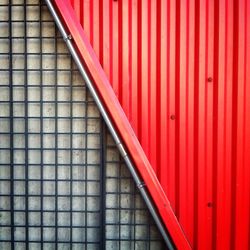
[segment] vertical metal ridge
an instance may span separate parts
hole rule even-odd
[[[154,108],[154,105],[150,105],[151,101],[153,103],[154,94],[155,88],[155,84],[153,85],[150,84],[151,80],[152,82],[156,82],[152,80],[156,64],[155,59],[152,55],[152,44],[155,38],[154,36],[154,32],[152,28],[153,24],[152,23],[152,19],[153,19],[151,11],[154,6],[155,5],[151,2],[153,1],[148,1],[147,16],[145,22],[146,20],[147,26],[147,44],[148,56],[148,60],[144,60],[146,61],[146,68],[147,76],[147,90],[146,99],[145,96],[143,102],[148,104],[147,113],[147,120],[144,122],[148,124],[148,127],[144,137],[147,137],[148,151],[147,153],[149,161],[152,162],[152,154],[153,134],[156,132],[149,133],[149,131],[151,131],[153,121],[152,121],[154,113],[153,114],[152,108]],[[156,168],[155,164],[153,168],[156,173]]]
[[[98,33],[99,41],[99,52],[100,64],[104,67],[105,67],[104,56],[104,40],[103,29],[103,25],[104,21],[107,22],[109,22],[109,30],[110,28],[110,16],[106,17],[105,15],[105,21],[104,19],[103,2],[104,1],[99,1],[99,10],[98,8],[99,14],[99,24],[98,29],[99,27],[99,35]],[[105,31],[106,33],[106,30]]]
[[[120,67],[121,78],[123,83],[121,86],[121,97],[120,99],[123,104],[123,108],[125,113],[128,114],[128,119],[130,116],[130,99],[131,101],[130,83],[131,81],[129,71],[129,57],[131,48],[129,45],[130,34],[129,30],[129,0],[127,1],[123,1],[118,1],[118,5],[120,15],[119,16],[119,22],[120,30],[119,28],[120,34],[119,32],[120,38],[119,36],[120,42],[120,54],[119,52],[120,57],[119,57],[121,62]],[[122,4],[120,5],[119,6],[119,2]]]
[[[149,65],[149,41],[150,37],[149,30],[149,2],[151,1],[145,0],[147,1],[142,1],[142,5],[143,7],[141,10],[141,42],[139,46],[140,46],[141,52],[141,72],[143,72],[143,74],[141,74],[141,84],[144,86],[140,89],[141,93],[140,105],[141,107],[140,111],[141,113],[141,124],[145,124],[141,127],[141,135],[140,142],[143,148],[146,155],[149,156],[149,99],[148,101],[149,94],[149,73],[148,69]]]
[[[157,122],[161,121],[161,115],[162,111],[161,104],[162,100],[161,99],[161,78],[162,78],[160,73],[161,71],[161,60],[162,56],[160,53],[156,53],[156,74],[155,79],[156,85],[155,104],[154,106],[155,118],[154,126],[155,134],[152,135],[156,135],[153,156],[154,157],[154,161],[152,164],[157,166],[156,172],[159,179],[160,181],[161,179],[161,165],[162,160],[161,143],[162,137],[160,124]],[[156,42],[154,50],[155,51],[157,52],[157,48],[161,49],[162,43],[161,39],[162,33],[162,3],[161,1],[157,1],[156,6],[156,24],[155,22],[156,28]]]
[[[138,70],[138,81],[137,98],[138,112],[137,110],[138,118],[138,124],[137,122],[138,130],[138,140],[141,141],[142,134],[141,123],[142,125],[142,120],[141,109],[142,111],[141,102],[142,98],[141,91],[142,81],[142,77],[140,73],[142,69],[142,56],[141,58],[142,52],[142,45],[141,47],[142,39],[142,17],[141,19],[142,13],[142,0],[138,0],[138,11],[137,15],[138,21],[137,19],[138,25],[138,35],[137,46]]]
[[[179,206],[180,186],[180,182],[179,184],[180,176],[180,167],[179,154],[180,140],[179,142],[180,134],[180,48],[181,44],[180,39],[181,36],[180,31],[180,25],[181,19],[180,13],[181,5],[180,0],[176,0],[176,20],[175,18],[176,25],[176,31],[175,35],[176,35],[175,39],[176,43],[175,52],[175,114],[171,114],[174,115],[176,120],[172,121],[175,123],[175,174],[175,213],[178,219],[179,219],[179,212],[180,208]]]
[[[176,63],[176,30],[177,26],[176,21],[176,1],[169,0],[169,29],[168,33],[170,37],[169,38],[169,67],[168,92],[167,96],[168,100],[168,113],[167,117],[168,123],[168,161],[164,164],[168,170],[168,179],[166,193],[167,193],[174,211],[175,211],[176,207],[176,197],[175,193],[176,187],[176,171],[175,167],[170,166],[175,166],[176,154],[176,131],[176,100],[176,88],[175,84],[176,80],[176,75],[175,71]]]
[[[195,41],[194,56],[195,60],[194,71],[194,131],[196,131],[194,134],[194,186],[194,190],[198,190],[198,170],[199,172],[198,165],[198,155],[196,150],[198,149],[198,135],[197,133],[199,126],[198,122],[199,108],[198,104],[199,100],[199,55],[200,37],[199,32],[200,34],[200,4],[199,0],[195,0]],[[198,201],[197,194],[194,194],[194,214],[197,216],[194,216],[194,244],[193,242],[194,249],[198,249]]]
[[[166,126],[166,127],[161,126],[163,131],[166,133],[166,137],[165,146],[166,148],[164,152],[161,154],[166,156],[165,157],[166,162],[169,162],[170,140],[169,130],[170,118],[169,120],[170,114],[169,106],[170,100],[169,95],[170,75],[170,32],[167,32],[167,30],[170,30],[170,0],[167,0],[166,7],[165,12],[166,10],[166,31],[165,29],[166,35],[166,55],[165,53],[166,59],[166,64],[165,68],[166,72],[166,80],[165,85],[166,83],[165,96],[163,93],[162,98],[166,99],[165,100],[163,107],[165,107],[165,123],[162,124]],[[171,198],[168,190],[170,189],[169,180],[171,177],[169,173],[170,173],[170,168],[166,168],[168,169],[164,171],[163,167],[161,168],[162,176],[166,176],[165,177],[162,181],[163,188],[168,192],[169,198],[171,201]],[[164,16],[163,13],[162,16]],[[164,73],[164,68],[163,71]]]
[[[138,13],[139,1],[135,0],[132,0],[131,3],[131,35],[131,52],[130,50],[131,56],[131,84],[130,82],[131,90],[131,124],[134,129],[134,130],[137,135],[139,134],[138,129],[140,127],[138,123],[139,119],[139,107],[138,103],[139,73],[138,74],[139,68],[139,60],[140,60],[138,55],[139,53],[138,46],[139,32]],[[110,39],[112,40],[112,35]]]
[[[246,41],[246,60],[247,58],[246,65],[246,69],[249,69],[250,67],[250,27],[249,23],[250,23],[249,15],[247,15],[247,13],[250,13],[250,5],[248,1],[246,1],[246,34],[247,34]],[[249,149],[250,147],[250,140],[247,140],[246,147],[245,159],[246,161],[246,166],[248,166],[250,165],[250,161],[247,149]],[[248,97],[246,100],[246,110],[249,110],[250,108],[250,95],[249,97],[250,89],[250,85],[248,84],[247,84],[246,89],[246,93],[248,93]],[[249,215],[248,224],[248,248],[250,248],[250,217]],[[246,116],[246,128],[249,128],[250,126],[250,116]],[[248,83],[250,82],[250,74],[247,74],[246,77],[246,83]],[[248,129],[246,133],[246,138],[250,138],[250,132]],[[250,190],[250,180],[248,183],[248,190]],[[250,194],[249,196],[248,203],[250,207]],[[250,174],[248,169],[248,178],[250,178]]]
[[[116,2],[117,8],[117,13],[118,17],[117,20],[117,24],[118,30],[117,28],[118,36],[118,62],[117,60],[118,68],[118,97],[122,104],[124,104],[123,95],[123,85],[120,84],[120,81],[123,81],[122,66],[123,68],[123,38],[122,33],[123,35],[122,18],[123,15],[122,10],[122,1],[118,1]]]
[[[93,44],[94,46],[93,41],[93,21],[94,17],[93,8],[93,1],[89,1],[89,21],[90,25],[89,23],[90,28],[89,26],[90,32],[90,42],[94,48]]]
[[[245,14],[246,2],[244,1],[239,1],[237,9],[238,26],[237,27],[238,45],[237,50],[238,54],[237,63],[238,63],[237,68],[237,118],[237,153],[236,186],[235,220],[236,224],[235,233],[235,246],[243,249],[247,248],[247,237],[248,237],[246,220],[249,215],[249,205],[246,199],[246,196],[249,195],[248,184],[249,180],[247,172],[249,168],[245,163],[245,154],[246,122],[246,115],[250,113],[245,110],[246,96],[246,68],[246,27],[246,19]]]
[[[129,0],[128,7],[128,28],[127,26],[128,32],[128,51],[129,49],[128,56],[128,74],[129,88],[128,87],[129,93],[129,102],[128,106],[129,120],[132,120],[133,109],[132,104],[132,67],[132,0]]]
[[[246,107],[245,105],[246,111],[250,110],[250,83],[249,85],[250,79],[250,74],[248,74],[246,70],[250,68],[250,21],[249,17],[250,9],[250,5],[249,1],[245,1],[246,6],[245,9],[245,15],[246,21],[245,19],[246,27],[245,25],[246,39],[246,43],[245,41],[246,49],[245,47],[246,53],[246,62],[245,66],[246,80]],[[249,151],[250,145],[250,140],[247,138],[250,138],[250,130],[248,129],[250,126],[250,116],[246,114],[245,113],[246,124],[246,131],[245,138],[246,136],[245,156],[245,165],[248,171],[246,171],[247,180],[246,182],[246,186],[248,183],[248,190],[250,190],[250,173],[249,168],[247,168],[250,164],[250,159],[248,149]],[[250,248],[250,216],[248,213],[248,217],[247,224],[248,222],[247,231],[248,229],[247,235],[248,239],[247,245],[248,243],[248,248]],[[250,196],[249,194],[248,201],[248,209],[250,205]]]
[[[167,33],[168,17],[167,13],[168,9],[168,1],[162,0],[161,5],[157,6],[160,8],[160,14],[161,20],[160,18],[161,26],[160,32],[161,36],[158,37],[160,46],[161,54],[159,53],[158,57],[160,57],[159,68],[157,74],[161,72],[160,80],[158,84],[158,95],[157,100],[159,97],[160,101],[159,105],[161,108],[157,118],[159,122],[160,120],[160,125],[158,125],[159,132],[158,133],[159,138],[157,138],[157,144],[159,143],[161,148],[160,149],[160,158],[158,161],[160,167],[167,161],[167,132],[168,120],[167,107],[167,92],[168,70],[168,58],[167,54],[169,50],[168,51],[169,42],[168,40],[169,36]],[[167,176],[166,169],[159,167],[158,171],[159,175],[159,179],[162,184],[164,190],[166,190],[166,184]]]
[[[237,125],[238,103],[238,47],[238,43],[239,45],[238,37],[238,33],[239,17],[238,13],[239,5],[238,1],[234,1],[233,10],[233,17],[234,21],[233,26],[233,65],[232,78],[233,82],[232,89],[232,114],[233,112],[232,119],[232,155],[232,174],[231,179],[232,177],[231,194],[232,198],[231,199],[231,208],[232,206],[231,214],[232,220],[230,240],[231,246],[232,249],[236,247],[235,244],[235,240],[236,216],[235,211],[236,213],[236,206],[235,208],[236,198],[236,185],[237,163],[237,132],[238,128]]]
[[[219,76],[218,77],[219,71],[219,46],[221,38],[219,34],[220,29],[219,14],[219,2],[215,1],[214,4],[214,64],[213,89],[213,144],[213,167],[212,172],[213,170],[212,191],[213,202],[212,227],[212,248],[216,250],[217,240],[217,216],[218,218],[217,209],[218,206],[217,201],[217,190],[218,188],[217,183],[218,179],[217,175],[218,175],[217,171],[218,167],[218,90],[219,86],[218,82]]]

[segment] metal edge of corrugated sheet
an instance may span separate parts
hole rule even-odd
[[[77,19],[74,11],[71,6],[69,1],[55,0],[53,2],[60,16],[68,30],[71,36],[84,64],[104,105],[125,145],[135,165],[147,187],[147,188],[162,219],[177,249],[191,249],[187,239],[171,207],[168,199],[161,186],[133,130],[116,96],[90,44],[84,33],[83,29]]]

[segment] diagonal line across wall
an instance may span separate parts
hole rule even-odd
[[[171,241],[173,241],[178,249],[190,249],[190,246],[181,228],[166,196],[147,158],[130,125],[126,116],[123,111],[97,58],[80,24],[77,19],[69,1],[63,1],[57,0],[52,2],[47,0],[49,8],[78,66],[89,87],[110,130],[120,151],[124,158],[143,196],[169,248],[173,248]],[[151,197],[148,196],[147,190],[148,190]],[[136,170],[132,167],[136,165]],[[144,188],[144,182],[147,188]],[[152,205],[150,197],[153,201]],[[140,175],[143,181],[140,180]],[[140,172],[138,175],[136,171]],[[165,224],[167,232],[164,227]]]

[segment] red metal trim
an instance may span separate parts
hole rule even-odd
[[[74,40],[76,46],[83,59],[83,62],[87,68],[95,86],[101,97],[105,106],[111,117],[136,166],[147,186],[157,208],[177,248],[183,250],[191,248],[178,221],[162,188],[157,178],[155,173],[148,160],[131,126],[114,92],[109,81],[102,68],[97,57],[78,20],[74,11],[71,6],[69,1],[59,0],[55,0],[55,4],[61,15],[68,29]]]

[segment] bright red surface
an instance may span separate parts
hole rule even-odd
[[[83,27],[87,45],[87,39],[93,48],[106,74],[98,80],[106,82],[103,91],[111,85],[150,163],[146,160],[140,148],[131,138],[131,133],[125,117],[118,117],[118,130],[126,135],[126,143],[132,153],[142,155],[145,162],[135,162],[141,173],[145,163],[149,171],[142,177],[156,187],[150,191],[159,209],[165,198],[157,181],[151,171],[150,164],[153,168],[189,241],[194,249],[249,249],[250,221],[249,212],[250,202],[250,2],[246,0],[203,0],[116,0],[90,0],[86,1],[70,0],[77,17]],[[105,103],[113,114],[116,101],[112,95],[113,103]],[[88,65],[94,73],[97,62]],[[164,219],[169,229],[178,228],[174,222],[170,227]],[[88,54],[91,47],[81,51]],[[56,3],[64,2],[67,6],[68,1],[57,0]],[[95,74],[102,74],[99,68]],[[67,17],[67,24],[71,22]],[[132,147],[129,143],[136,144]]]

